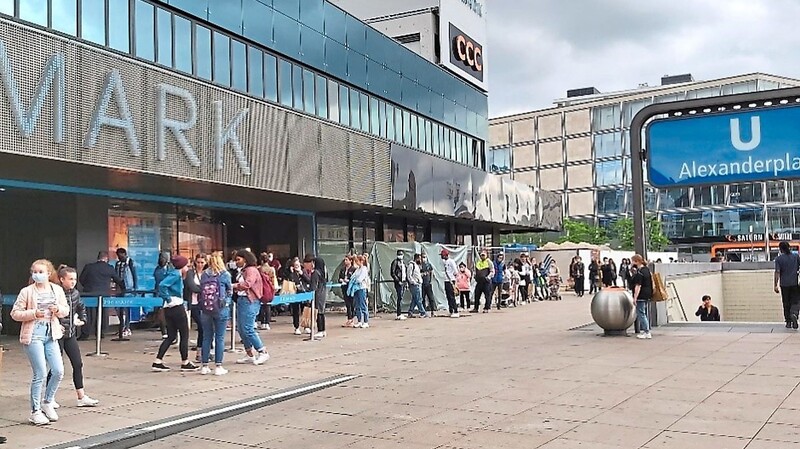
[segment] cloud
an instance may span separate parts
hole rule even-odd
[[[800,70],[794,60],[794,49],[800,45],[800,37],[786,21],[800,14],[800,0],[674,0],[663,2],[624,0],[522,0],[518,1],[496,0],[491,3],[487,18],[489,38],[490,117],[550,107],[553,99],[565,97],[567,89],[593,86],[604,92],[632,89],[645,82],[656,86],[664,74],[692,73],[696,79],[712,79],[754,72],[762,72],[791,77],[800,76]]]

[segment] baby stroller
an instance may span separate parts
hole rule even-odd
[[[547,300],[561,300],[562,298],[560,292],[562,281],[560,275],[552,275],[548,277],[548,293]]]

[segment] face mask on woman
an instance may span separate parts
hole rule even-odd
[[[49,278],[47,274],[45,273],[33,273],[32,275],[32,279],[35,283],[39,283],[39,284],[47,282]]]

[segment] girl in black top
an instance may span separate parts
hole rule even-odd
[[[631,279],[630,284],[632,287],[634,300],[636,304],[637,318],[639,321],[639,333],[636,338],[644,339],[648,339],[652,338],[648,316],[649,303],[653,296],[652,279],[652,275],[646,262],[641,255],[636,254],[632,258],[632,265],[637,269],[636,273]]]

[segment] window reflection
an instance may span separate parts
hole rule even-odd
[[[173,63],[172,44],[172,14],[165,10],[159,8],[157,11],[158,39],[158,53],[157,58],[159,63],[171,67]]]
[[[232,72],[232,88],[242,91],[247,91],[247,65],[246,46],[241,42],[237,40],[231,40]]]
[[[316,112],[317,116],[324,118],[328,118],[327,83],[327,79],[320,75],[316,75],[316,86],[315,90],[316,106]]]
[[[56,30],[73,36],[77,36],[77,0],[52,0],[52,27]],[[13,15],[13,1],[3,2],[0,2],[0,12],[4,12]],[[4,3],[10,4],[10,12],[4,11]]]
[[[247,37],[268,46],[272,46],[273,36],[273,10],[259,0],[243,0],[243,34]]]
[[[510,148],[499,148],[488,151],[489,167],[490,171],[494,173],[499,172],[507,171],[511,169],[510,152]]]
[[[48,9],[47,0],[24,0],[19,2],[19,17],[23,20],[43,26],[47,26],[47,15]]]
[[[303,72],[303,110],[308,113],[313,114],[316,112],[315,101],[315,77],[313,72],[304,69]]]
[[[279,84],[277,72],[277,58],[271,54],[265,53],[264,56],[264,66],[265,98],[276,103],[278,100],[278,88]]]
[[[620,184],[623,182],[622,164],[622,160],[615,160],[611,161],[599,162],[595,163],[596,179],[596,185],[601,186]]]
[[[213,42],[214,54],[213,52],[214,69],[213,74],[215,82],[224,86],[230,86],[231,82],[230,59],[230,38],[220,33],[214,32],[213,35]]]
[[[6,14],[10,16],[14,16],[14,0],[0,0],[0,13]]]
[[[192,58],[191,45],[186,45],[191,42],[191,23],[185,18],[178,16],[174,16],[174,49],[175,59],[174,64],[175,68],[186,73],[192,73]]]
[[[135,46],[136,56],[151,61],[155,61],[155,44],[154,7],[150,4],[141,0],[136,0],[135,7],[135,36],[136,34]]]
[[[363,93],[360,93],[360,98],[361,130],[365,132],[370,132],[370,127],[369,104],[369,99],[367,95]]]
[[[211,32],[208,28],[195,24],[195,43],[196,47],[195,51],[196,59],[196,75],[207,80],[211,80],[212,74],[211,49]]]
[[[762,183],[753,183],[749,184],[730,185],[730,204],[761,202],[763,201],[762,192]]]
[[[598,131],[619,128],[620,109],[620,105],[609,105],[611,106],[606,106],[594,108],[593,113],[593,130]]]
[[[615,132],[613,133],[595,135],[593,138],[595,153],[595,158],[610,157],[622,155],[622,149],[621,132]]]
[[[340,116],[340,123],[349,126],[350,124],[350,117],[349,94],[349,88],[340,84],[339,89],[339,94]]]
[[[237,34],[242,32],[242,0],[212,0],[208,2],[208,19],[210,22],[220,26],[225,29],[232,31]]]
[[[94,43],[101,45],[106,45],[105,10],[105,0],[82,0],[81,19],[82,38]]]
[[[625,191],[622,189],[616,189],[614,190],[601,190],[597,191],[597,213],[601,214],[618,213],[624,213],[624,207]]]
[[[395,119],[394,106],[386,104],[386,116],[387,128],[386,130],[388,139],[393,141],[396,140],[396,134],[395,129],[396,131]]]
[[[297,65],[293,65],[292,72],[292,81],[293,103],[295,109],[302,110],[304,105],[303,100],[303,68]]]
[[[339,102],[339,86],[335,81],[329,80],[328,83],[328,109],[330,121],[331,120],[335,122],[340,122],[340,118],[339,113],[340,109]]]
[[[279,60],[278,75],[279,97],[280,103],[288,107],[293,107],[292,77],[292,64],[285,60],[281,59]]]
[[[248,93],[257,97],[264,97],[263,53],[257,48],[253,47],[249,47],[249,74],[248,78],[249,80]]]

